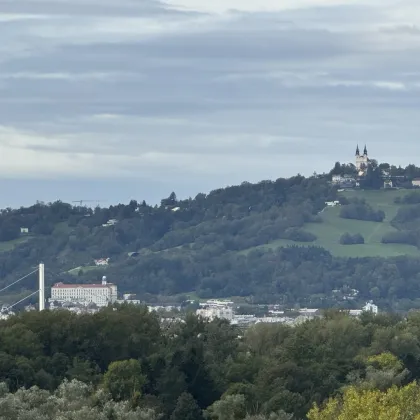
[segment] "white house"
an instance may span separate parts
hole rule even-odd
[[[373,304],[373,301],[369,301],[371,302],[367,302],[365,306],[363,307],[363,311],[367,312],[371,312],[375,314],[378,314],[378,306]]]
[[[329,207],[334,207],[340,205],[340,202],[338,201],[334,201],[330,202],[325,202],[325,204]]]
[[[94,260],[96,266],[108,266],[109,264],[109,262],[110,258],[101,258],[103,259],[98,259]]]
[[[20,233],[23,234],[28,234],[29,232],[29,228],[23,227],[20,228]]]
[[[420,187],[420,178],[415,178],[417,179],[413,179],[412,182],[412,186],[416,187]]]
[[[106,223],[101,226],[106,227],[108,227],[116,225],[118,222],[118,220],[116,219],[111,219],[106,222]]]

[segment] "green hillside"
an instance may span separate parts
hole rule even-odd
[[[323,223],[308,223],[303,226],[305,230],[317,236],[317,240],[309,244],[320,246],[330,251],[333,255],[341,257],[390,257],[402,255],[420,256],[420,252],[417,247],[403,244],[381,244],[382,235],[396,230],[390,223],[397,213],[401,205],[393,203],[396,197],[401,197],[408,193],[408,190],[350,190],[339,193],[339,196],[349,199],[356,198],[363,199],[375,209],[385,211],[386,219],[381,223],[366,221],[339,218],[340,207],[328,207],[320,213]],[[347,232],[353,234],[361,233],[364,237],[366,244],[350,245],[341,245],[339,241],[342,234]],[[283,239],[279,239],[261,247],[274,248],[293,245],[309,246],[308,244]]]
[[[135,293],[145,301],[183,301],[188,295],[203,299],[237,296],[242,302],[259,303],[281,303],[289,307],[298,304],[319,307],[357,307],[368,299],[395,309],[420,308],[420,254],[417,246],[420,240],[420,195],[410,196],[410,204],[395,204],[397,196],[405,203],[414,190],[340,191],[331,185],[329,175],[306,178],[299,176],[254,184],[248,183],[216,190],[180,201],[173,192],[157,206],[133,200],[129,203],[94,209],[56,202],[0,212],[0,289],[33,270],[40,261],[45,262],[47,287],[58,281],[70,283],[87,283],[100,281],[103,275],[117,284],[120,293]],[[365,245],[340,245],[340,238],[344,233],[364,235]],[[26,290],[35,290],[36,278],[31,277],[7,291],[16,296]],[[340,207],[325,208],[325,202],[340,200],[349,220],[340,217]],[[109,258],[109,266],[95,267],[95,259]],[[356,289],[359,293],[355,301],[346,300],[350,289]],[[401,243],[381,244],[382,236],[395,232],[387,241]],[[29,235],[20,233],[24,229],[29,231]],[[378,220],[379,213],[381,222],[359,220]]]

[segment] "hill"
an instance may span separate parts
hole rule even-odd
[[[349,190],[338,193],[338,199],[343,198],[347,200],[358,199],[364,200],[375,209],[384,211],[386,217],[382,223],[353,219],[344,219],[340,217],[340,207],[326,207],[320,214],[323,223],[304,225],[304,229],[318,237],[312,244],[326,249],[331,252],[333,256],[346,257],[392,257],[406,255],[420,257],[420,250],[415,246],[404,244],[383,244],[382,239],[386,233],[398,231],[391,223],[403,205],[395,203],[395,199],[408,194],[410,190],[402,190]],[[354,235],[359,233],[363,235],[366,243],[349,246],[340,244],[340,236],[347,232]],[[284,239],[280,239],[262,246],[268,248],[276,248],[280,246],[300,245],[305,247],[307,244]]]
[[[169,299],[183,301],[188,295],[202,298],[219,297],[239,297],[243,300],[256,303],[279,303],[289,306],[296,305],[356,307],[368,299],[373,299],[383,307],[402,309],[420,307],[420,262],[417,237],[408,235],[406,223],[412,228],[419,222],[415,211],[417,204],[404,200],[409,190],[352,191],[340,192],[330,184],[328,175],[306,178],[299,176],[254,184],[247,183],[197,195],[194,199],[178,200],[174,192],[157,206],[135,201],[106,208],[76,207],[60,202],[46,204],[40,203],[27,208],[3,210],[0,215],[0,287],[25,274],[42,260],[47,266],[46,281],[50,285],[58,281],[71,282],[95,282],[104,274],[118,284],[120,292],[137,293],[140,298],[150,301]],[[363,234],[365,244],[341,245],[341,235]],[[35,289],[29,279],[11,292],[16,295],[22,292],[21,287]],[[383,212],[383,221],[358,220]],[[383,243],[383,238],[393,232],[404,238],[391,238],[391,242],[408,243]],[[343,209],[365,213],[341,217]],[[109,266],[96,266],[95,260],[108,258]],[[330,208],[324,204],[328,201],[339,201],[342,205]],[[357,297],[348,298],[350,289],[357,289]]]

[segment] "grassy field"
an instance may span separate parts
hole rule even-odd
[[[304,229],[315,234],[318,239],[310,245],[322,246],[336,256],[353,257],[372,257],[376,256],[385,257],[404,255],[420,256],[420,252],[416,247],[402,244],[382,244],[381,239],[385,233],[396,230],[389,224],[399,209],[400,205],[394,203],[394,199],[399,196],[404,196],[409,191],[401,190],[355,191],[344,191],[341,194],[349,199],[354,197],[363,198],[375,209],[380,209],[384,211],[386,215],[384,222],[380,223],[355,220],[343,219],[339,217],[340,207],[327,208],[319,214],[323,218],[323,223],[305,225]],[[340,236],[347,231],[352,234],[361,233],[365,239],[365,244],[361,245],[341,245],[339,242]],[[278,240],[263,246],[264,247],[275,248],[283,246],[294,245],[308,246],[308,243],[301,243],[288,240]]]
[[[14,240],[5,242],[0,242],[0,252],[5,252],[10,251],[16,247],[17,246],[30,240],[31,238],[31,236],[24,236]]]

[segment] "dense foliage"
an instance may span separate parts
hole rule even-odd
[[[364,244],[364,238],[360,233],[356,234],[353,235],[347,232],[340,237],[340,244],[345,245],[351,245],[360,244]]]
[[[175,322],[166,326],[144,308],[125,305],[114,308],[110,307],[94,315],[76,315],[66,311],[25,313],[0,322],[0,383],[0,419],[74,418],[121,420],[204,420],[301,420],[316,403],[319,408],[311,410],[310,419],[330,419],[324,410],[324,402],[343,391],[344,405],[331,399],[330,406],[344,413],[351,402],[348,395],[370,402],[371,392],[392,392],[420,378],[420,317],[416,312],[403,319],[394,315],[373,315],[366,313],[359,319],[350,318],[344,313],[329,311],[321,318],[292,327],[281,324],[260,324],[241,332],[223,321],[206,322],[189,315],[184,322]],[[33,388],[28,391],[17,391],[22,387]],[[50,417],[41,417],[46,411]]]
[[[342,206],[340,212],[340,217],[348,219],[364,220],[365,221],[382,222],[385,217],[385,213],[381,210],[375,210],[368,204],[363,200],[355,200],[352,203]]]
[[[416,191],[413,191],[407,194],[402,197],[398,197],[394,200],[396,204],[420,204],[420,192]]]
[[[391,222],[391,224],[398,230],[385,234],[382,239],[382,243],[399,243],[411,245],[419,247],[420,245],[420,204],[418,204],[420,199],[420,192],[412,192],[401,197],[397,197],[395,201],[403,204],[399,209],[397,213]]]

